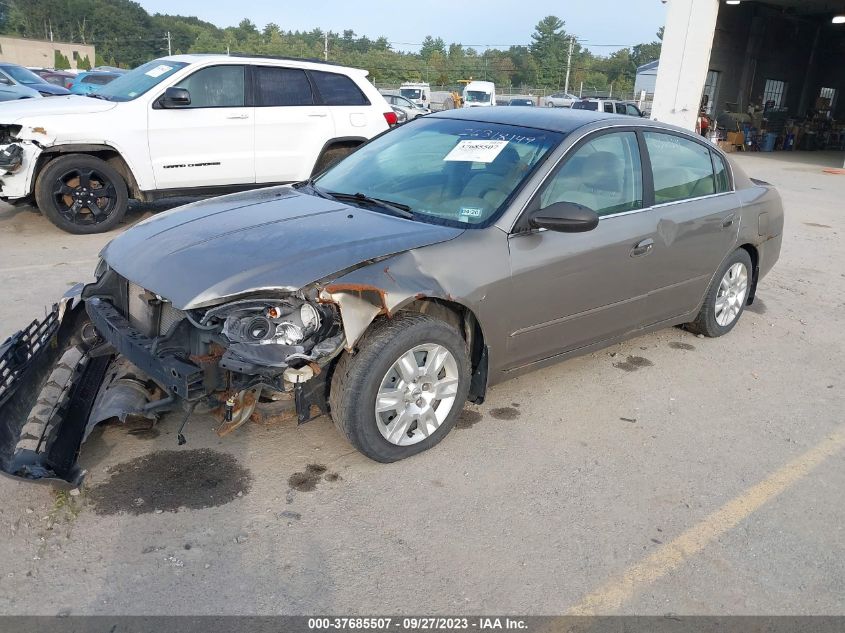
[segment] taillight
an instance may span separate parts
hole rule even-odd
[[[389,126],[395,126],[398,122],[398,118],[396,112],[392,111],[384,112],[384,117]]]

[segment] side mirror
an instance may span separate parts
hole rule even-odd
[[[162,108],[177,108],[187,106],[191,104],[190,92],[187,89],[174,87],[168,87],[160,100],[160,104]]]
[[[12,83],[8,78],[4,76],[0,76],[0,84],[5,85],[12,85]]]
[[[577,203],[567,202],[557,202],[534,213],[530,219],[530,227],[535,228],[544,228],[552,231],[573,233],[590,231],[596,228],[599,222],[599,216],[595,211]]]

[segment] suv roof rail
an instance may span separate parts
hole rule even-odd
[[[287,61],[296,61],[342,67],[351,67],[344,64],[322,60],[317,58],[302,58],[287,56],[283,56],[237,52],[232,52],[228,55],[231,57],[246,58],[269,59]]]

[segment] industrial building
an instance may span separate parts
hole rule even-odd
[[[28,39],[3,36],[0,39],[0,61],[10,62],[28,67],[41,67],[50,68],[54,66],[55,56],[57,51],[67,58],[72,68],[77,69],[80,62],[87,57],[91,64],[95,64],[95,47],[91,45],[55,41]]]
[[[845,0],[662,0],[668,5],[667,18],[652,110],[652,117],[693,129],[702,110],[713,118],[722,140],[728,132],[743,132],[742,142],[731,149],[845,151]]]

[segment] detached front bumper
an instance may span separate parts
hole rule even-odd
[[[8,201],[25,197],[32,194],[35,168],[42,150],[35,144],[28,141],[20,141],[5,145],[0,145],[0,198]]]

